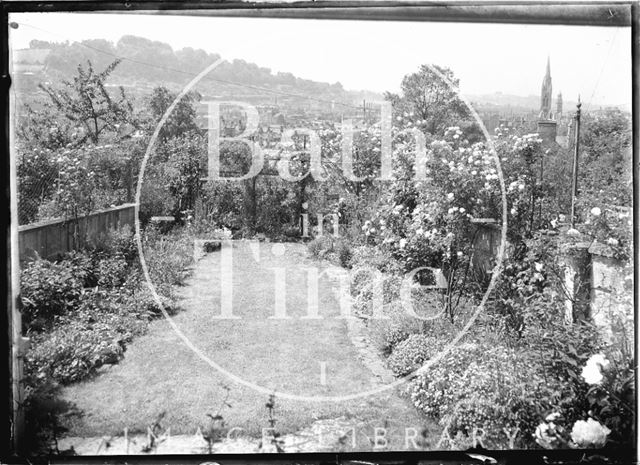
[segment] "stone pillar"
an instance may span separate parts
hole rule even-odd
[[[594,322],[599,329],[600,333],[607,342],[617,342],[625,345],[627,350],[632,354],[634,345],[634,318],[633,299],[634,295],[633,264],[624,262],[615,258],[611,249],[606,245],[594,242],[589,250],[591,255],[592,267],[591,315]]]
[[[565,322],[568,324],[590,318],[591,265],[589,250],[589,242],[581,241],[580,238],[568,238],[568,241],[562,244],[560,248],[561,256],[561,260],[564,270],[563,283],[566,294],[565,299]]]
[[[539,120],[537,123],[537,130],[539,135],[543,141],[547,143],[552,142],[556,142],[557,132],[557,122],[553,120]]]

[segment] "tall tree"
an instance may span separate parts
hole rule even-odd
[[[191,131],[198,131],[196,111],[194,107],[194,103],[200,100],[200,95],[191,91],[181,99],[173,110],[164,124],[159,135],[161,140],[165,141],[171,138],[181,136]],[[153,124],[157,124],[176,97],[176,94],[163,87],[155,87],[152,93],[149,103]]]
[[[468,110],[458,96],[459,81],[448,67],[422,65],[418,72],[406,75],[401,84],[401,91],[400,95],[387,93],[386,98],[392,103],[395,113],[404,116],[405,112],[410,119],[423,121],[422,126],[427,133],[434,134],[439,134],[445,129],[469,118]],[[438,73],[444,76],[446,80],[441,77]]]

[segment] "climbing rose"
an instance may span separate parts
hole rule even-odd
[[[604,446],[608,436],[611,431],[610,429],[589,417],[587,421],[579,420],[573,426],[571,434],[571,438],[577,447],[584,448],[593,447],[598,448]]]

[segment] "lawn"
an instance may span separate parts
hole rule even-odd
[[[235,242],[233,252],[233,314],[241,318],[233,320],[215,319],[220,314],[221,252],[209,253],[197,263],[186,285],[180,289],[182,311],[172,318],[175,324],[201,352],[237,377],[267,389],[303,396],[342,396],[366,391],[381,384],[358,359],[358,354],[349,337],[345,321],[337,318],[339,306],[330,281],[324,277],[319,283],[319,308],[322,319],[303,320],[307,307],[307,275],[305,268],[318,267],[319,263],[308,258],[302,244],[285,244],[283,255],[272,244],[262,243],[252,250],[246,242]],[[262,429],[268,427],[265,404],[269,395],[233,381],[204,361],[184,343],[166,320],[152,322],[149,333],[134,341],[127,349],[124,360],[99,376],[64,388],[61,397],[76,404],[83,415],[66,417],[65,424],[72,436],[119,435],[126,428],[130,431],[144,431],[164,412],[162,425],[174,434],[190,434],[206,423],[206,413],[217,413],[229,387],[228,406],[221,411],[229,427],[241,427],[248,436],[259,437]],[[320,419],[344,417],[357,424],[358,448],[368,448],[376,427],[387,427],[393,448],[403,448],[405,428],[427,427],[437,435],[434,425],[420,416],[410,402],[392,389],[380,394],[338,402],[313,402],[276,398],[276,429],[282,433],[294,433]],[[286,309],[289,319],[273,319],[275,300],[275,269],[283,269],[286,277]],[[321,366],[327,367],[321,380]]]

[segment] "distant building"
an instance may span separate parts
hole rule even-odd
[[[537,131],[545,145],[557,146],[557,122],[554,115],[551,111],[552,99],[552,81],[550,69],[550,59],[548,56],[547,63],[546,72],[542,82],[540,102],[540,110],[537,123]],[[562,104],[560,94],[560,108]]]
[[[541,102],[540,107],[539,120],[553,120],[553,115],[551,111],[552,91],[552,80],[550,70],[550,59],[548,56],[546,71],[545,75],[543,79],[541,90]]]
[[[563,103],[562,94],[561,92],[557,94],[556,105],[556,120],[560,121],[561,119],[562,121],[563,109]]]

